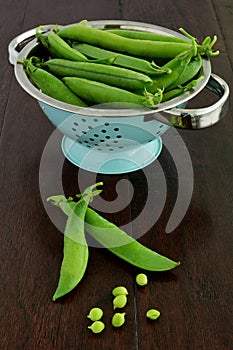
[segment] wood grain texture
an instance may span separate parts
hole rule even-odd
[[[213,58],[212,69],[232,86],[232,7],[229,1],[148,0],[142,1],[117,0],[81,1],[70,0],[44,1],[9,1],[2,3],[0,15],[1,30],[0,103],[0,158],[1,162],[0,183],[1,192],[0,201],[1,224],[0,247],[0,271],[1,275],[0,294],[0,350],[44,349],[51,350],[107,350],[111,349],[134,350],[229,350],[232,343],[232,259],[233,201],[232,178],[233,171],[232,154],[232,97],[230,97],[230,108],[225,118],[213,127],[195,132],[182,130],[178,131],[186,146],[191,158],[194,172],[194,187],[191,202],[185,217],[176,229],[168,235],[164,231],[174,206],[179,188],[176,167],[171,155],[165,145],[159,158],[145,169],[122,176],[97,175],[96,180],[104,182],[104,189],[101,199],[108,203],[102,215],[119,225],[126,225],[129,234],[148,230],[139,240],[147,246],[175,260],[181,260],[181,265],[172,271],[164,273],[148,273],[149,284],[145,287],[138,287],[135,282],[136,275],[141,270],[131,266],[104,249],[90,248],[90,256],[85,277],[76,289],[62,300],[54,303],[52,297],[57,284],[62,257],[63,235],[52,223],[44,208],[39,186],[39,173],[41,157],[46,143],[54,129],[36,102],[17,83],[7,57],[7,45],[13,37],[40,24],[58,23],[63,24],[74,23],[83,19],[124,19],[151,23],[177,30],[181,26],[202,40],[208,34],[218,36],[217,46],[221,51],[221,55]],[[112,329],[111,318],[113,314],[111,290],[118,285],[125,285],[129,291],[125,326],[120,329]],[[79,190],[79,180],[80,170],[65,160],[61,179],[50,177],[51,196],[60,180],[67,196],[76,194]],[[90,323],[86,316],[93,305],[103,308],[106,328],[101,335],[95,336],[87,328]],[[159,169],[163,171],[167,189],[165,205],[158,219],[154,220],[160,202],[163,198]],[[144,317],[147,309],[156,307],[162,312],[158,321],[152,322]],[[153,181],[154,200],[147,210],[143,211],[148,198],[147,176]],[[46,167],[54,166],[61,156],[61,151],[58,146],[51,155]],[[93,181],[93,174],[86,171],[82,175],[86,185]],[[124,196],[117,198],[117,186],[121,183],[124,189]],[[198,96],[196,104],[208,104],[211,100]],[[64,225],[66,217],[54,211]],[[117,199],[120,210],[111,212]]]

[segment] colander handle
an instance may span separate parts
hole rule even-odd
[[[36,37],[36,32],[37,28],[33,28],[19,35],[13,39],[11,41],[8,46],[9,62],[13,65],[15,65],[16,61],[17,61],[19,52],[30,42]],[[54,25],[44,25],[42,30],[40,32],[45,33],[54,28]]]
[[[164,117],[174,126],[186,129],[200,129],[208,127],[216,123],[225,116],[227,112],[229,104],[229,98],[228,100],[229,92],[229,88],[226,82],[221,78],[215,74],[211,74],[210,78],[207,84],[206,83],[206,88],[216,94],[220,97],[218,101],[210,106],[203,108],[192,109],[178,108],[174,108],[169,110],[165,110],[162,112]]]

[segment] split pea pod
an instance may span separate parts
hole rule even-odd
[[[38,40],[49,52],[53,57],[58,58],[62,58],[75,61],[87,61],[88,59],[80,52],[74,49],[59,36],[56,33],[50,32],[47,34],[43,34],[39,32],[40,27],[39,27],[36,32],[36,36]]]
[[[150,32],[142,31],[138,30],[122,29],[108,29],[107,31],[114,34],[128,38],[134,39],[147,40],[157,41],[170,42],[187,43],[188,39],[173,36]]]
[[[43,69],[37,67],[32,63],[32,59],[25,59],[17,62],[22,63],[29,78],[33,82],[35,86],[39,89],[45,94],[51,97],[64,102],[83,107],[88,106],[76,95],[60,80],[52,74],[48,72]]]
[[[92,103],[98,104],[111,103],[119,103],[126,106],[139,105],[144,106],[150,108],[154,106],[155,104],[160,102],[162,97],[160,93],[153,95],[145,92],[145,95],[138,95],[132,92],[123,89],[98,82],[86,79],[74,77],[65,77],[61,79],[70,89],[82,99],[84,99]]]
[[[68,216],[64,234],[63,260],[62,261],[59,280],[57,288],[53,296],[53,301],[54,301],[68,293],[76,287],[83,277],[87,266],[89,253],[85,237],[84,226],[84,219],[88,205],[94,195],[99,194],[100,190],[93,191],[93,188],[103,183],[97,183],[97,184],[89,187],[84,191],[80,200],[75,203]],[[48,198],[49,201],[63,209],[67,203],[67,199],[63,200],[63,196],[53,196]]]
[[[155,75],[170,72],[170,70],[159,67],[153,62],[149,62],[146,60],[127,55],[120,53],[118,53],[115,59],[112,64],[118,66],[130,69],[141,72],[148,75]],[[89,44],[81,43],[82,44],[77,43],[73,43],[71,46],[88,57],[94,59],[106,59],[115,55],[116,55],[116,52],[103,49]]]
[[[100,82],[129,90],[134,90],[143,89],[148,86],[152,84],[152,80],[144,74],[127,69],[123,68],[117,67],[101,64],[85,62],[78,62],[61,59],[52,59],[41,64],[42,68],[48,69],[52,73],[59,76],[64,77],[74,77],[83,78]]]
[[[132,55],[156,59],[157,58],[161,58],[166,59],[173,58],[180,53],[189,49],[192,47],[192,43],[187,41],[183,43],[175,42],[170,42],[166,44],[161,41],[143,40],[126,38],[109,32],[104,30],[99,29],[84,25],[82,23],[66,27],[58,31],[58,35],[62,38],[81,42],[85,42],[106,49],[108,49],[119,52],[124,52]]]

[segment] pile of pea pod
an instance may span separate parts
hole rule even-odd
[[[202,56],[216,56],[220,52],[211,50],[217,39],[215,35],[212,41],[209,36],[204,39],[202,43],[198,44],[197,40],[182,29],[179,30],[188,38],[171,37],[160,34],[139,31],[115,29],[103,30],[83,25],[83,21],[77,24],[61,28],[56,26],[49,33],[42,33],[41,26],[37,28],[36,38],[46,52],[45,58],[34,56],[17,61],[24,65],[25,70],[33,84],[44,93],[53,98],[76,106],[87,107],[96,104],[117,102],[135,104],[150,108],[159,103],[172,99],[193,88],[201,78]]]

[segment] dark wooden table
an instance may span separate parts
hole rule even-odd
[[[183,0],[133,1],[121,0],[77,1],[71,0],[43,1],[9,0],[1,4],[0,21],[1,25],[0,106],[0,123],[1,195],[0,202],[1,214],[0,259],[1,263],[0,346],[1,350],[42,349],[83,350],[102,349],[178,350],[191,349],[220,350],[232,348],[232,286],[233,176],[232,149],[233,145],[232,98],[228,112],[223,120],[210,128],[198,131],[178,130],[180,137],[184,142],[191,158],[194,175],[194,187],[188,211],[179,225],[170,234],[166,234],[165,229],[173,208],[179,188],[176,167],[171,155],[165,146],[159,158],[145,169],[156,184],[156,170],[159,163],[163,170],[167,185],[166,202],[161,215],[139,240],[147,246],[175,260],[181,260],[181,265],[172,271],[163,273],[148,273],[149,283],[144,289],[135,285],[135,276],[140,270],[122,261],[106,250],[90,247],[90,256],[87,270],[83,280],[76,289],[61,301],[52,302],[52,296],[57,284],[62,256],[63,236],[47,215],[40,193],[39,178],[41,157],[47,142],[54,129],[34,99],[21,89],[14,76],[13,68],[8,61],[7,48],[9,41],[19,34],[40,24],[69,24],[84,19],[122,19],[151,23],[177,30],[181,26],[201,40],[207,35],[218,35],[217,47],[222,53],[212,60],[212,70],[232,86],[232,69],[233,47],[232,34],[233,6],[230,0],[187,1]],[[104,181],[103,199],[110,204],[116,197],[116,185],[123,178],[125,182],[126,195],[120,198],[121,210],[111,213],[107,210],[101,214],[118,225],[128,225],[129,230],[134,230],[134,218],[141,214],[139,228],[143,233],[149,219],[153,218],[159,203],[160,189],[155,186],[154,203],[145,214],[143,208],[147,200],[147,182],[143,171],[136,171],[127,175],[98,175],[96,179]],[[111,328],[112,304],[111,289],[117,285],[126,285],[129,291],[126,324],[120,329]],[[73,195],[79,191],[78,173],[79,169],[65,160],[62,179],[53,178],[50,196],[56,183],[62,181],[66,195]],[[87,328],[90,323],[86,316],[93,305],[103,307],[106,330],[96,337]],[[161,317],[153,323],[146,319],[145,312],[153,306],[161,311]],[[52,168],[56,165],[56,157],[62,153],[58,147],[54,151],[54,161],[47,165]],[[93,178],[93,174],[86,171],[84,176],[88,184]],[[134,188],[134,195],[130,204],[128,192]]]

